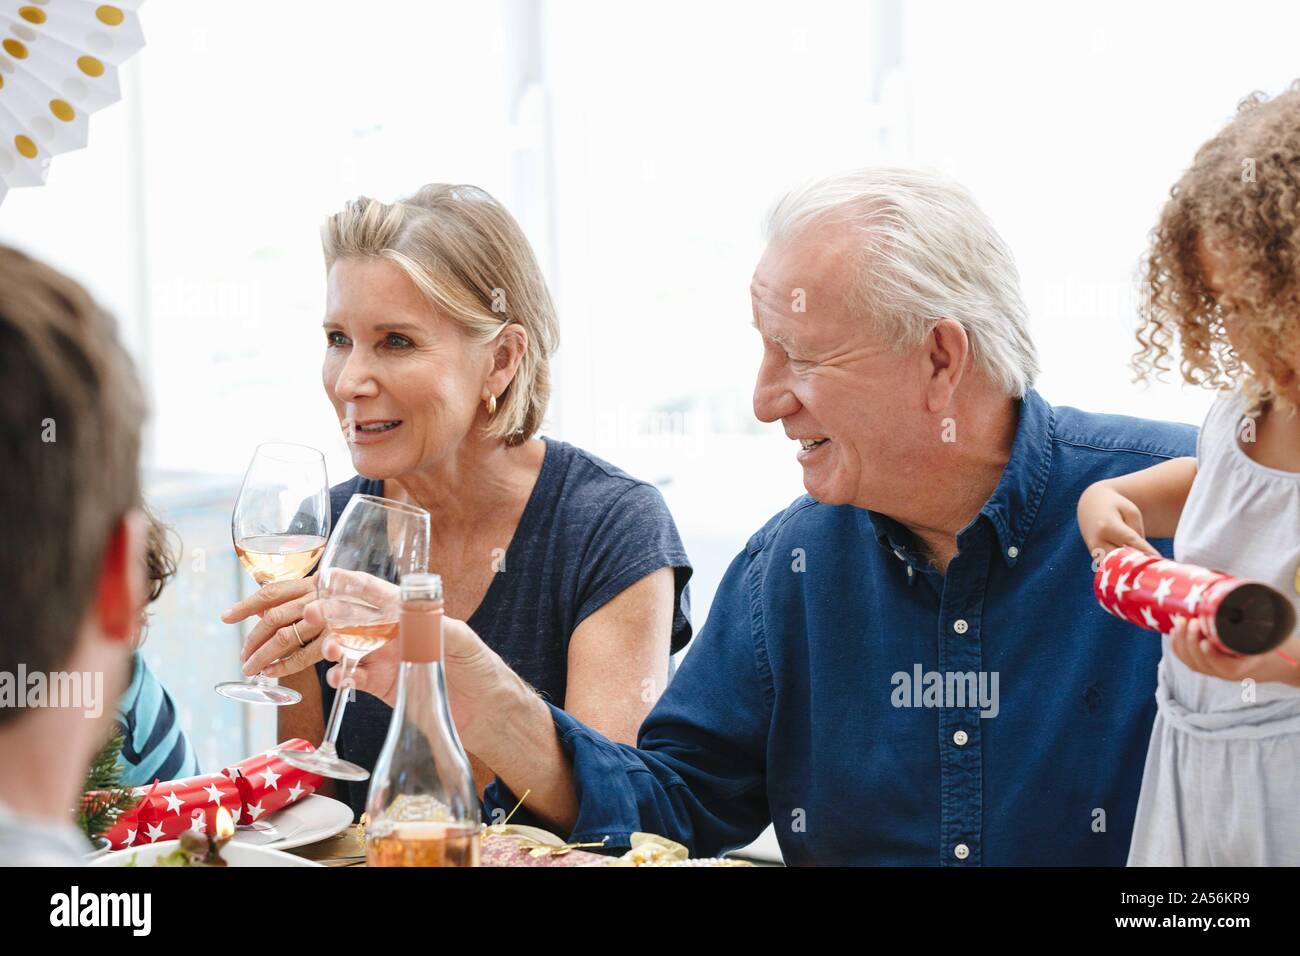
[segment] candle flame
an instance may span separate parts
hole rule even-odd
[[[233,818],[228,809],[224,807],[218,807],[215,818],[216,839],[228,839],[233,836],[235,830],[235,826]]]

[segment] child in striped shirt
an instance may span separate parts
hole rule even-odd
[[[133,670],[130,685],[120,699],[115,722],[125,741],[118,761],[122,769],[121,786],[149,786],[155,779],[165,781],[199,774],[197,758],[177,720],[176,708],[170,695],[148,666],[139,648],[147,632],[147,620],[142,619],[132,663]],[[154,603],[161,594],[163,587],[176,572],[176,555],[169,541],[172,530],[146,508],[150,523],[147,556],[147,574],[150,586],[149,603]]]

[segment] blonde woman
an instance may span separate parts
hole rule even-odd
[[[550,391],[549,361],[559,339],[555,309],[535,258],[518,224],[492,196],[472,186],[431,185],[392,205],[364,198],[349,203],[323,226],[327,285],[322,382],[350,447],[356,477],[331,489],[335,522],[352,494],[372,494],[420,505],[432,514],[430,568],[443,576],[448,617],[465,622],[535,689],[612,739],[634,743],[638,726],[667,682],[669,656],[690,638],[686,584],[692,572],[674,524],[658,490],[567,442],[537,438]],[[312,579],[266,586],[222,616],[229,623],[261,615],[243,650],[244,673],[264,672],[303,692],[303,703],[279,709],[279,738],[321,739],[334,691],[324,678],[319,625],[303,618],[315,594]],[[359,693],[346,712],[338,743],[340,756],[371,769],[385,736],[391,709],[373,696]],[[357,813],[363,809],[367,784],[335,784]],[[475,775],[481,791],[492,773],[475,759]]]

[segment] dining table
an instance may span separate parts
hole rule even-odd
[[[505,827],[493,832],[491,827],[483,837],[480,849],[480,866],[605,866],[612,862],[613,857],[578,847],[565,847],[560,839],[544,832]],[[333,836],[283,851],[332,867],[366,866],[364,831],[360,824],[355,824]]]
[[[591,867],[629,864],[629,853],[620,857],[595,852],[581,845],[566,845],[557,836],[531,828],[507,826],[486,829],[480,849],[480,865],[495,867]],[[364,832],[360,824],[355,824],[333,836],[283,851],[332,867],[366,866]],[[680,865],[721,865],[734,866],[765,865],[764,861],[733,858],[722,860],[682,860],[674,858],[685,853],[685,849],[666,841],[664,851],[643,847],[636,864],[676,862]]]

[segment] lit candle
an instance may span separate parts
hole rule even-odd
[[[207,834],[202,826],[202,817],[196,815],[196,826],[182,833],[180,837],[180,848],[194,865],[223,866],[228,865],[220,854],[221,848],[233,837],[235,830],[234,818],[225,807],[218,807],[215,817],[215,833]]]
[[[220,850],[233,836],[236,829],[233,817],[226,807],[222,806],[217,809],[215,818],[216,830],[214,841],[214,853]]]

